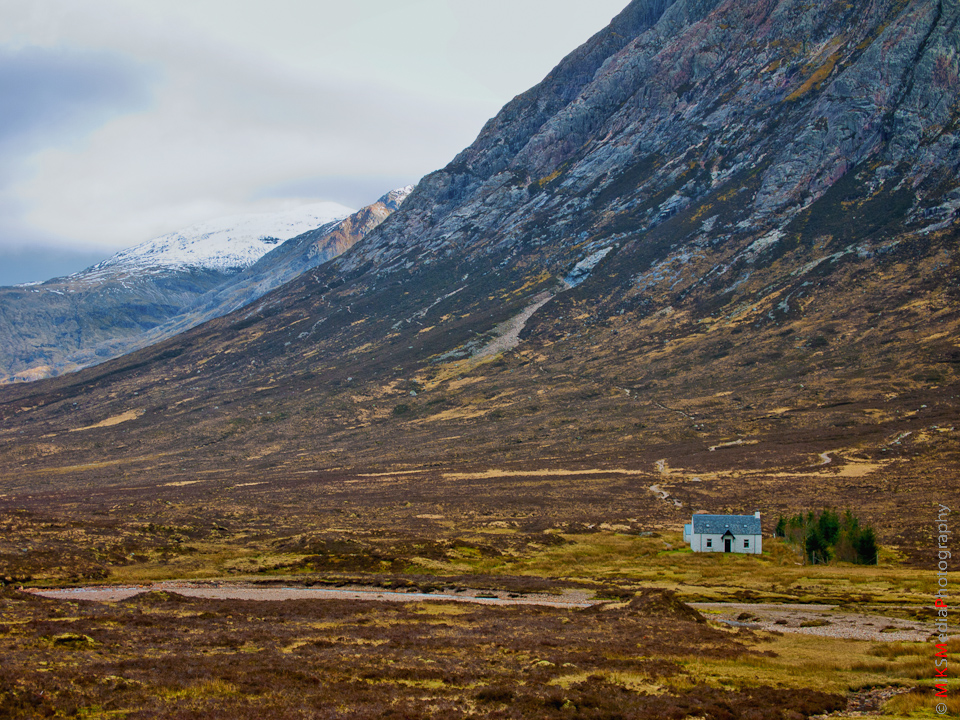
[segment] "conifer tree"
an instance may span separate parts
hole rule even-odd
[[[878,549],[875,534],[872,528],[868,526],[861,531],[855,543],[856,557],[855,563],[862,564],[876,565],[878,562]]]
[[[828,545],[833,545],[837,542],[840,532],[840,524],[838,515],[829,509],[826,509],[822,511],[817,519],[817,525],[824,542]]]
[[[830,508],[818,512],[810,511],[798,514],[788,519],[780,515],[775,530],[775,536],[784,538],[790,543],[802,545],[806,561],[812,564],[828,563],[832,559],[860,564],[878,564],[878,548],[875,531],[868,525],[863,524],[848,508],[842,515]]]
[[[819,564],[829,562],[829,548],[819,528],[816,524],[812,524],[808,530],[805,545],[805,551],[808,562],[812,564]]]

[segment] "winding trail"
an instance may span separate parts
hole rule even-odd
[[[682,502],[675,498],[671,498],[668,492],[664,490],[658,485],[651,485],[648,489],[652,492],[658,495],[659,499],[666,502],[671,502],[675,507],[680,508],[682,507]]]
[[[663,490],[660,485],[650,485],[648,489],[659,497],[660,500],[671,503],[678,508],[682,508],[683,504],[680,500],[671,497],[667,491]],[[666,459],[656,460],[655,466],[658,473],[663,476],[668,476],[670,472],[668,468]]]

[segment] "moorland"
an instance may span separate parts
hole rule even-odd
[[[426,717],[790,719],[881,705],[889,717],[934,717],[932,644],[883,638],[887,624],[930,622],[937,503],[953,506],[960,483],[960,299],[958,129],[960,7],[940,2],[634,0],[609,26],[561,62],[542,83],[511,101],[449,166],[424,178],[396,211],[343,254],[292,279],[248,306],[129,355],[45,381],[0,386],[0,708],[15,717]],[[598,601],[588,608],[474,606],[435,600],[254,602],[157,594],[148,583],[170,580],[430,590],[457,588],[520,595],[577,589]],[[878,533],[879,565],[805,564],[802,551],[770,538],[777,517],[824,509],[851,510]],[[751,514],[762,513],[766,552],[760,557],[700,556],[684,548],[679,533],[694,512]],[[689,604],[704,601],[827,605],[807,628],[762,629]],[[117,603],[43,598],[16,589],[97,584],[143,584],[141,595]],[[869,616],[879,638],[832,637],[831,612]]]

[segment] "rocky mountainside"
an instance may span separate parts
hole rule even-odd
[[[935,482],[957,480],[958,210],[960,206],[960,32],[957,3],[932,1],[635,0],[604,30],[561,62],[544,81],[508,104],[448,166],[422,180],[399,209],[352,249],[264,296],[258,303],[152,347],[76,376],[0,390],[0,432],[19,441],[0,455],[5,491],[12,496],[40,487],[153,487],[158,478],[224,492],[241,480],[268,485],[303,474],[356,473],[358,488],[379,472],[408,473],[412,497],[450,497],[527,517],[640,517],[674,525],[693,509],[777,512],[823,503],[856,505],[891,540],[913,547],[922,539],[906,519],[928,503]],[[599,468],[621,476],[604,487],[549,478]],[[648,505],[647,486],[670,498]],[[380,490],[369,486],[364,497],[376,505]]]
[[[87,282],[83,273],[38,284],[0,288],[0,382],[25,382],[54,376],[115,357],[118,353],[110,348],[111,343],[129,340],[165,322],[193,304],[197,298],[224,282],[234,273],[214,270],[159,270],[143,275],[128,268],[115,273],[98,268],[96,281]]]
[[[126,250],[83,272],[42,283],[0,289],[0,326],[4,340],[0,344],[0,382],[28,381],[76,370],[147,346],[245,305],[295,276],[345,251],[398,207],[410,190],[406,188],[391,192],[351,216],[348,209],[335,203],[320,203],[285,212],[232,217],[200,224]]]

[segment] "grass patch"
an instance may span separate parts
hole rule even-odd
[[[683,662],[690,676],[683,681],[701,682],[719,687],[739,688],[781,684],[796,688],[816,688],[839,693],[877,686],[915,687],[919,682],[930,682],[931,669],[930,646],[920,643],[879,644],[863,641],[787,633],[777,636],[760,633],[755,640],[746,642],[748,647],[764,654],[746,656],[735,661],[723,659],[696,659]],[[897,653],[882,661],[877,661],[878,653]],[[895,650],[886,649],[888,645],[895,645]]]
[[[934,693],[926,688],[921,688],[915,691],[898,695],[884,703],[882,716],[886,718],[929,718],[960,717],[960,698],[954,694],[945,701],[935,697]],[[941,703],[946,704],[946,713],[937,713],[937,706]]]
[[[222,697],[239,694],[241,690],[235,685],[220,679],[214,679],[200,681],[181,688],[174,689],[161,693],[168,700],[181,700],[202,699]]]
[[[778,539],[765,538],[763,556],[716,553],[694,553],[684,547],[679,533],[665,533],[658,537],[643,537],[610,533],[592,533],[580,535],[563,535],[568,544],[546,548],[505,565],[504,572],[521,574],[641,583],[674,590],[685,600],[725,600],[744,599],[798,602],[901,604],[921,604],[920,595],[934,590],[935,578],[882,560],[879,566],[859,566],[847,563],[828,565],[801,565],[791,547]]]

